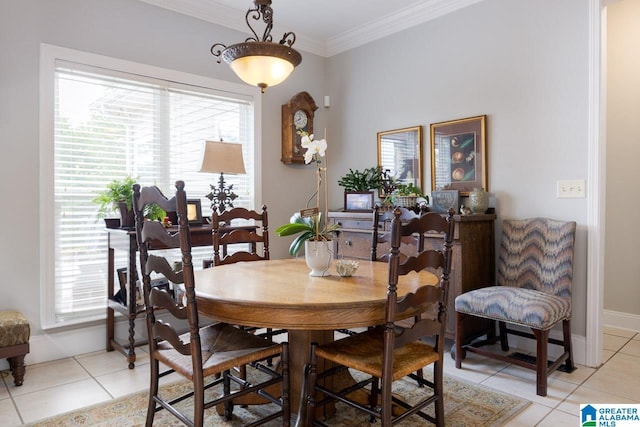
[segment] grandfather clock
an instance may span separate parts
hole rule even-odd
[[[304,164],[304,150],[301,145],[301,137],[298,133],[299,129],[313,135],[313,127],[314,113],[318,108],[313,99],[307,92],[300,92],[292,97],[287,103],[282,105],[282,156],[281,161],[286,164]]]

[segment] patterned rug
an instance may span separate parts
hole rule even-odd
[[[528,406],[530,402],[516,397],[504,394],[483,386],[469,383],[452,377],[444,377],[445,399],[445,422],[447,426],[472,427],[503,426],[512,417]],[[35,427],[65,427],[78,426],[107,427],[144,426],[146,416],[147,392],[139,392],[134,394],[38,421],[24,426]],[[234,427],[244,425],[255,420],[257,413],[274,411],[274,405],[243,407],[234,407],[233,420],[226,421],[218,415],[214,408],[207,410],[205,417],[205,426]],[[336,406],[336,415],[327,421],[328,425],[338,427],[371,427],[366,416],[339,403]],[[423,393],[413,382],[401,380],[394,383],[394,392],[406,397]],[[154,426],[183,426],[177,419],[165,411],[161,411],[155,415]],[[167,395],[178,395],[189,387],[190,383],[179,382],[163,386],[161,391]],[[414,415],[400,425],[407,427],[421,427],[429,423]],[[272,427],[282,425],[278,418],[267,426]],[[190,399],[182,403],[188,408],[190,404]]]

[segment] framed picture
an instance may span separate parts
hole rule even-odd
[[[187,215],[188,221],[190,225],[202,225],[202,218],[201,201],[198,199],[187,199]]]
[[[344,201],[345,211],[370,211],[373,209],[374,201],[374,196],[373,192],[344,192]]]
[[[458,190],[435,190],[431,192],[431,199],[432,203],[431,210],[437,213],[447,213],[449,209],[453,209],[455,213],[459,213],[459,194]]]
[[[394,183],[408,185],[410,184],[423,190],[421,173],[422,165],[422,126],[417,126],[401,129],[379,132],[377,133],[378,155],[378,163],[384,176],[390,178]],[[379,197],[382,199],[390,193],[384,185],[379,191]]]
[[[432,190],[458,190],[462,196],[467,196],[473,188],[480,187],[488,191],[486,155],[486,115],[483,115],[450,121],[430,124],[432,175]]]

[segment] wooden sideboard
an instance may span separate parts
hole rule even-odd
[[[475,289],[495,284],[495,237],[494,228],[496,214],[473,214],[471,215],[455,215],[456,222],[454,235],[452,267],[450,284],[446,338],[455,339],[455,319],[454,300],[457,295]],[[338,255],[346,258],[369,259],[372,239],[373,214],[368,212],[353,212],[333,211],[328,214],[329,222],[341,225],[341,231],[335,249]],[[464,334],[471,339],[485,333],[491,324],[480,319],[473,325],[468,325],[470,329]],[[401,251],[405,253],[415,253],[417,241],[414,237],[403,240]],[[442,242],[441,236],[427,237],[425,241],[425,249],[441,248]],[[380,234],[388,233],[390,229],[390,221],[381,221],[379,225]],[[389,250],[389,243],[381,243],[378,247],[378,256]]]

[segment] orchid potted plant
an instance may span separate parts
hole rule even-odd
[[[327,270],[331,261],[333,249],[328,246],[339,228],[339,224],[326,224],[327,212],[326,204],[327,198],[326,171],[326,164],[322,166],[322,160],[325,156],[327,145],[326,139],[315,140],[314,136],[298,128],[298,132],[301,136],[301,146],[306,149],[304,156],[305,164],[316,163],[317,188],[310,200],[316,199],[316,206],[308,208],[294,214],[291,218],[289,223],[282,225],[275,230],[276,235],[283,237],[298,234],[289,247],[289,253],[293,256],[298,255],[304,244],[307,263],[312,269],[311,276],[323,276],[328,274]],[[318,255],[322,258],[318,263],[321,267],[313,267],[309,258],[313,255]],[[325,179],[324,186],[324,192],[325,208],[323,212],[320,207],[321,191],[323,185],[323,175]],[[322,243],[318,245],[309,243]]]

